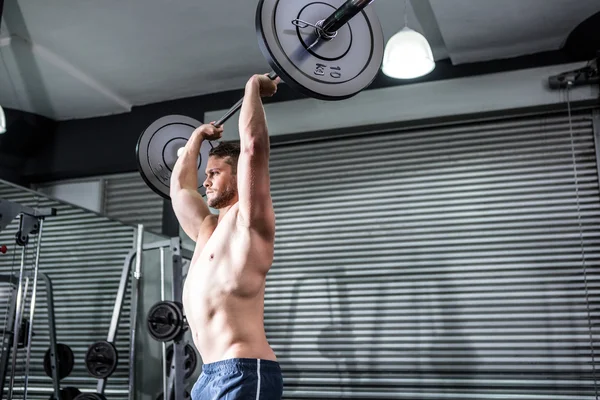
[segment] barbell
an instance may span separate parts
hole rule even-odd
[[[384,38],[380,22],[373,8],[369,6],[374,0],[313,0],[260,0],[257,7],[255,23],[259,47],[272,70],[268,75],[272,80],[278,77],[293,89],[310,97],[328,101],[338,101],[352,97],[370,85],[379,71],[383,60],[384,48]],[[148,186],[163,198],[170,199],[170,178],[180,149],[184,147],[193,132],[202,123],[196,119],[179,115],[169,115],[155,121],[140,135],[136,148],[138,170]],[[214,145],[209,141],[203,141],[198,159],[198,171],[205,171],[209,151]],[[214,125],[221,126],[241,108],[243,97],[227,111]],[[198,191],[205,196],[203,173],[198,173]]]

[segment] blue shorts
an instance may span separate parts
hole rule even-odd
[[[268,360],[241,358],[234,358],[203,365],[201,374],[191,390],[191,400],[281,400],[283,393],[283,384],[282,373],[278,362]]]

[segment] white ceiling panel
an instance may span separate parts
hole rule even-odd
[[[58,115],[65,119],[80,118],[92,115],[106,115],[125,112],[130,110],[130,106],[101,86],[91,78],[63,62],[53,54],[39,45],[34,45],[13,37],[9,46],[5,46],[2,50],[2,66],[4,73],[0,74],[0,104],[8,108],[13,108],[53,118]]]
[[[258,47],[254,23],[257,0],[13,0],[6,1],[0,35],[0,55],[5,62],[0,64],[0,104],[41,114],[58,120],[89,117],[123,112],[133,106],[242,88],[250,74],[269,72],[269,67]],[[436,59],[451,58],[455,64],[510,57],[558,48],[576,25],[600,9],[600,0],[411,0],[408,9],[408,25],[429,38]],[[386,41],[404,26],[405,0],[375,0],[372,4],[380,19]],[[10,45],[4,45],[9,34],[14,37]],[[28,39],[32,46],[24,45],[20,38]],[[13,48],[18,41],[21,49]]]

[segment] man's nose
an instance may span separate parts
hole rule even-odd
[[[203,184],[204,187],[208,188],[210,185],[210,183],[209,178],[206,178]]]

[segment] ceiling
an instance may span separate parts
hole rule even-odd
[[[270,68],[258,48],[254,23],[257,0],[52,0],[5,0],[0,30],[0,106],[31,112],[57,120],[93,117],[127,112],[134,106],[242,88],[250,74],[268,72]],[[408,25],[428,37],[436,60],[449,59],[454,65],[507,58],[560,49],[571,32],[582,22],[600,10],[599,0],[411,0],[408,9]],[[386,40],[403,27],[405,2],[401,0],[375,0],[372,4],[380,20]]]

